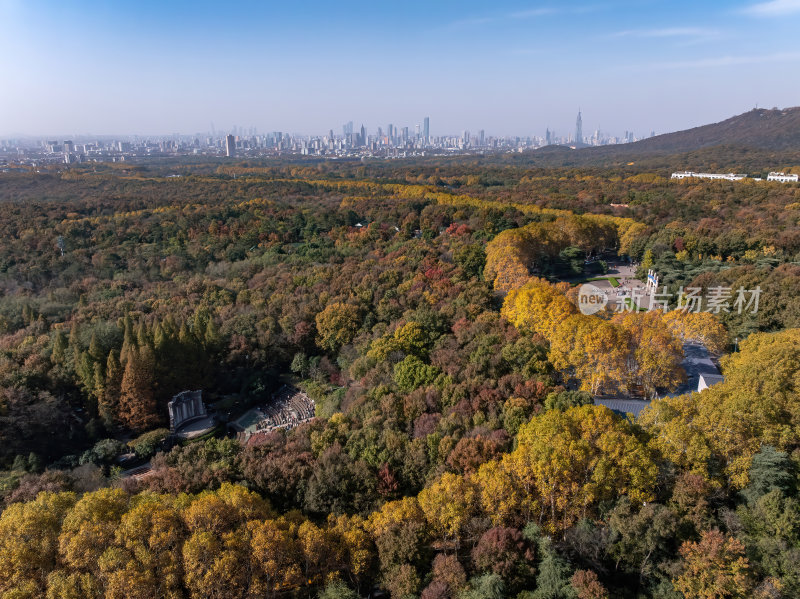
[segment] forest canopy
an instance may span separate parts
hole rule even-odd
[[[792,597],[800,595],[799,419],[798,286],[800,187],[792,184],[670,181],[662,174],[625,168],[544,169],[509,160],[483,164],[437,159],[416,162],[76,166],[65,171],[0,173],[3,242],[0,261],[0,598],[269,597],[355,597],[383,591],[396,598],[629,598]],[[683,287],[762,288],[762,301],[756,314],[667,311],[582,314],[575,303],[575,282],[597,276],[589,267],[613,258],[655,269],[670,292]],[[297,427],[237,437],[224,425],[265,402],[288,384],[314,400],[315,416]],[[176,393],[197,388],[223,423],[196,441],[177,440],[170,432],[167,404]],[[684,379],[684,343],[703,344],[720,363],[724,381],[700,393],[669,396]],[[655,398],[636,420],[594,403],[600,394]]]

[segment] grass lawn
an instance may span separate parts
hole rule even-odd
[[[188,439],[184,439],[181,441],[181,445],[184,446],[194,443],[203,442],[214,437],[223,432],[223,428],[222,424],[217,424],[216,426],[207,432],[202,435]]]
[[[635,310],[640,312],[645,311],[647,311],[647,308],[642,307],[633,305],[632,301],[630,298],[626,297],[624,301],[626,306],[628,310]]]
[[[596,277],[585,279],[581,281],[574,283],[574,286],[589,282],[604,281],[609,281],[610,285],[614,288],[621,286],[617,278],[608,276],[610,277]]]

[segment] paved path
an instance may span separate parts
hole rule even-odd
[[[609,281],[593,281],[592,284],[602,290],[608,295],[609,301],[609,305],[617,304],[622,305],[626,298],[631,297],[632,292],[636,291],[637,303],[638,307],[648,309],[650,305],[650,298],[646,291],[645,284],[641,281],[635,278],[636,266],[628,264],[627,263],[609,263],[609,269],[607,274],[601,276],[615,277],[621,285],[618,287],[614,288]]]

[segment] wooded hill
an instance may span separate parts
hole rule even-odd
[[[782,109],[755,109],[720,122],[657,136],[629,144],[585,148],[574,150],[564,146],[548,147],[527,155],[528,159],[537,164],[572,166],[577,165],[595,165],[644,161],[650,166],[672,165],[689,168],[718,168],[742,170],[779,168],[800,162],[800,107]]]

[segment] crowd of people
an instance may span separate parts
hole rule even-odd
[[[257,408],[263,418],[256,425],[256,432],[267,432],[281,428],[292,429],[304,422],[311,420],[315,414],[315,406],[313,401],[303,392],[291,386],[283,385],[269,403]]]

